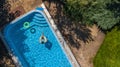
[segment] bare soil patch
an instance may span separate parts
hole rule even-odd
[[[104,39],[105,35],[104,33],[100,31],[98,27],[96,25],[90,26],[88,26],[78,23],[71,22],[68,18],[65,17],[62,11],[62,7],[63,7],[61,3],[59,1],[55,1],[53,0],[49,2],[45,1],[45,4],[50,13],[53,18],[55,22],[55,23],[62,34],[65,40],[70,47],[75,57],[81,66],[82,67],[94,67],[93,64],[93,59],[95,56],[98,50]]]
[[[45,1],[45,5],[46,5],[51,15],[55,21],[55,23],[62,34],[65,40],[70,47],[74,55],[81,66],[82,67],[93,67],[93,59],[97,52],[101,44],[104,39],[104,35],[105,36],[99,29],[96,25],[94,25],[91,27],[77,23],[71,22],[68,18],[70,17],[66,18],[64,15],[62,11],[62,9],[61,2],[57,3],[59,2],[57,0],[55,1],[56,0],[51,0],[51,2],[47,3],[49,2]],[[6,12],[9,14],[9,15],[5,17],[6,19],[5,23],[2,24],[2,26],[16,18],[15,13],[14,15],[14,11],[17,10],[17,7],[22,6],[22,9],[21,7],[19,8],[23,11],[20,15],[33,9],[37,6],[41,6],[40,5],[42,2],[42,0],[41,1],[37,0],[8,0],[9,2],[10,7],[9,11]],[[15,67],[15,66],[12,60],[11,61],[11,57],[9,56],[7,51],[1,40],[0,41],[1,41],[0,46],[0,67]],[[13,13],[11,13],[12,11]]]

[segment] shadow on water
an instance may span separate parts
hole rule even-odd
[[[24,41],[27,39],[27,36],[23,33],[27,30],[20,30],[16,32],[17,31],[12,30],[11,32],[15,34],[11,34],[11,37],[13,41],[11,41],[15,43],[13,44],[17,46],[15,46],[20,53],[22,58],[24,61],[21,62],[24,63],[23,65],[27,64],[25,65],[29,65],[29,62],[25,60],[27,59],[24,57],[24,53],[26,52],[30,52],[30,50],[27,44],[26,45]],[[13,28],[15,29],[16,29],[20,28],[20,24],[18,24]],[[18,26],[17,27],[17,25],[18,25]],[[15,28],[15,27],[16,27],[17,28]],[[18,33],[19,33],[19,34],[18,35]]]
[[[24,42],[26,38],[27,40],[27,36],[24,35],[25,30],[20,30],[19,32],[15,32],[16,34],[13,34],[12,38],[11,36],[12,40],[15,40],[13,41],[16,45],[17,43],[16,47],[22,55],[24,52],[29,52],[30,51],[28,45],[27,46]],[[12,32],[14,33],[14,31]],[[19,33],[19,34],[18,35],[18,33]]]
[[[49,3],[49,5],[45,4],[51,15],[54,20],[56,25],[57,25],[57,27],[61,32],[67,42],[71,44],[69,45],[72,46],[78,49],[79,49],[81,45],[81,41],[85,43],[88,43],[89,41],[93,41],[92,35],[91,34],[91,30],[87,28],[87,26],[83,24],[74,22],[73,21],[68,18],[70,17],[66,17],[66,16],[63,11],[63,8],[65,5],[66,0],[48,0],[50,1],[45,0],[42,1],[46,2],[46,1]],[[54,3],[56,7],[55,6],[55,10],[54,8],[49,8],[54,6],[50,5],[52,4]],[[55,11],[57,12],[54,12]]]
[[[45,42],[45,47],[50,50],[51,50],[52,46],[52,43],[48,40],[46,44]]]
[[[15,13],[10,12],[11,10],[10,11],[11,6],[8,1],[10,0],[0,0],[0,30],[4,29],[2,28],[6,26],[4,25],[6,25],[16,18],[16,16],[17,18],[19,14],[20,16],[20,11],[15,11]],[[0,67],[6,67],[7,64],[6,63],[7,59],[8,60],[12,61],[10,55],[9,57],[8,51],[4,45],[3,41],[0,39]],[[14,65],[14,63],[11,63],[8,65]],[[5,60],[4,57],[8,58]],[[1,61],[2,61],[2,62],[1,63]],[[14,67],[15,66],[13,66],[13,67]]]

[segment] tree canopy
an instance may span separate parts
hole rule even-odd
[[[73,21],[75,22],[79,22],[81,21],[83,23],[88,24],[92,24],[96,23],[99,27],[105,30],[110,29],[115,25],[118,23],[119,23],[120,19],[120,11],[119,13],[120,9],[120,1],[118,0],[67,0],[65,3],[64,7],[64,11],[67,16]]]

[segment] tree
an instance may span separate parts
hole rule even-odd
[[[7,22],[8,24],[9,19],[9,15],[10,5],[7,0],[0,0],[0,28],[3,27]]]
[[[116,10],[116,4],[118,5],[118,4],[120,5],[120,4],[119,0],[67,0],[64,7],[65,14],[73,21],[77,22],[81,21],[83,23],[88,24],[92,24],[96,23],[99,27],[105,30],[110,29],[115,25],[118,23],[119,23],[120,19],[120,14],[119,10],[120,12],[120,7],[119,8],[118,6]],[[115,7],[110,7],[114,5]]]

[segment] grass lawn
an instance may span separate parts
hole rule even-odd
[[[94,62],[94,67],[120,67],[120,30],[119,30],[116,28],[115,28],[110,32],[108,32],[103,43],[100,48],[95,58],[94,59],[93,64]]]

